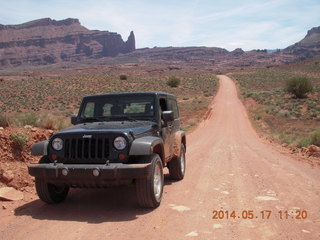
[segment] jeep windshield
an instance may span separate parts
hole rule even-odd
[[[142,96],[136,95],[132,96],[120,95],[112,95],[110,96],[100,96],[89,98],[85,98],[82,103],[80,115],[81,120],[86,122],[105,121],[119,121],[126,120],[130,121],[143,120],[148,120],[155,121],[155,100],[153,96]]]

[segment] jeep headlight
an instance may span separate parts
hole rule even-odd
[[[115,148],[115,149],[120,150],[122,150],[126,148],[127,144],[127,142],[125,138],[121,136],[120,136],[116,138],[115,137],[113,144]]]
[[[56,138],[52,141],[52,145],[53,149],[58,151],[62,149],[63,147],[63,140],[60,138]]]

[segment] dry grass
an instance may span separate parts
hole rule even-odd
[[[161,91],[175,94],[178,98],[183,123],[185,128],[190,127],[186,121],[193,114],[198,121],[206,109],[217,89],[217,80],[211,71],[204,69],[187,66],[180,66],[168,64],[125,64],[117,66],[93,66],[64,69],[21,72],[10,73],[3,76],[2,88],[3,92],[0,96],[0,111],[9,116],[16,118],[17,114],[21,114],[19,118],[20,125],[32,125],[47,128],[60,128],[56,121],[49,117],[36,119],[32,118],[34,113],[38,116],[45,114],[50,114],[54,116],[66,118],[77,112],[81,101],[82,97],[87,95],[117,92]],[[167,85],[167,81],[172,77],[176,77],[180,79],[180,86],[173,88]],[[119,75],[124,75],[128,78],[124,81],[119,79]],[[22,119],[24,114],[28,115],[26,121]]]
[[[319,62],[320,58],[316,58],[302,63],[280,67],[252,69],[242,69],[244,71],[232,73],[232,77],[239,83],[242,97],[247,104],[252,117],[256,125],[265,132],[271,134],[282,143],[294,146],[303,146],[311,144],[313,142],[305,140],[311,138],[312,134],[319,128],[320,122],[320,66]],[[313,93],[309,94],[307,98],[303,99],[297,99],[286,93],[285,89],[286,81],[294,77],[308,77],[311,81],[314,87]]]

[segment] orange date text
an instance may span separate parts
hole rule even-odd
[[[212,213],[212,219],[265,219],[269,219],[273,218],[280,219],[295,219],[302,220],[307,218],[309,213],[305,210],[295,209],[293,210],[282,210],[278,211],[266,210],[257,211],[251,210],[245,210],[239,211],[231,210],[213,210]]]

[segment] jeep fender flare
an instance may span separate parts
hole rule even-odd
[[[158,153],[163,162],[164,160],[164,148],[163,141],[161,138],[152,136],[145,136],[147,137],[142,137],[134,140],[131,145],[131,147],[129,152],[129,156],[141,156],[150,155],[153,153]]]
[[[181,144],[184,144],[186,150],[186,136],[184,131],[180,130],[175,133],[174,140],[174,150],[173,148],[174,152],[173,153],[175,157],[179,157],[180,156],[181,148]]]
[[[49,140],[44,140],[46,141],[43,141],[33,144],[31,150],[31,154],[34,156],[46,156],[48,153],[48,148]]]

